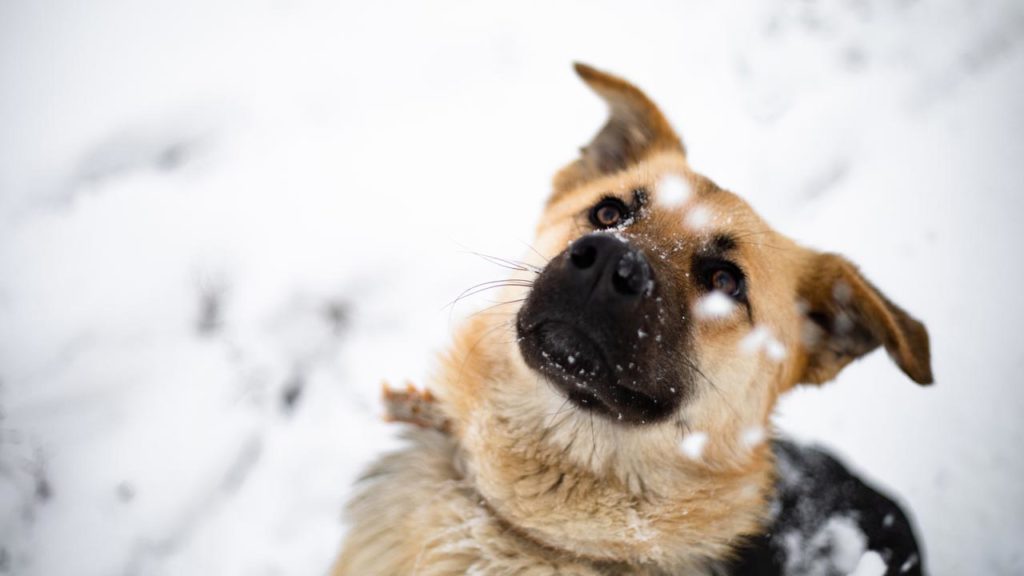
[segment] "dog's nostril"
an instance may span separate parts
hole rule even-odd
[[[585,242],[577,242],[570,248],[570,260],[578,269],[586,269],[593,265],[596,260],[597,254],[597,249],[593,244]]]
[[[612,279],[612,283],[617,291],[623,294],[638,295],[644,291],[650,279],[650,271],[649,266],[643,256],[637,252],[630,250],[623,255],[618,262]]]

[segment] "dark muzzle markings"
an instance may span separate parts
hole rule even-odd
[[[688,340],[684,315],[670,311],[679,309],[673,276],[667,266],[657,267],[637,241],[614,228],[582,235],[546,266],[535,282],[516,320],[519,346],[527,365],[543,375],[577,407],[626,424],[645,424],[664,420],[675,412],[691,388],[689,371],[682,370],[678,358]]]

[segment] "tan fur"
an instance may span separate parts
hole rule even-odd
[[[448,434],[414,429],[408,447],[383,459],[364,477],[347,513],[352,527],[333,574],[705,574],[761,525],[772,480],[773,464],[767,443],[759,439],[779,395],[800,382],[822,382],[848,362],[882,343],[916,381],[931,381],[924,328],[883,297],[847,263],[813,252],[776,233],[741,200],[690,169],[681,143],[652,102],[631,84],[585,66],[577,71],[610,104],[611,120],[576,161],[556,175],[552,197],[538,227],[532,262],[539,267],[586,231],[586,210],[606,194],[624,195],[640,187],[656,192],[644,219],[621,233],[662,261],[680,285],[686,286],[690,249],[723,231],[738,239],[735,256],[747,275],[756,326],[776,344],[775,352],[748,349],[751,326],[736,314],[693,322],[698,392],[668,422],[628,427],[572,408],[558,391],[526,366],[517,348],[512,320],[519,304],[502,306],[499,313],[473,317],[460,328],[438,374],[429,382],[450,425]],[[656,189],[666,174],[685,179],[693,195],[679,206],[659,206]],[[705,434],[708,441],[699,457],[691,459],[680,450],[680,442],[690,434]],[[810,311],[841,326],[849,320],[859,330],[826,333],[809,319]],[[694,209],[707,214],[707,225],[696,228],[686,222]],[[502,300],[520,299],[527,289],[510,288]]]

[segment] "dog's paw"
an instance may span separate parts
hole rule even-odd
[[[438,405],[436,398],[429,389],[419,390],[411,383],[407,383],[404,390],[391,388],[385,381],[382,385],[382,398],[385,408],[385,419],[390,422],[402,422],[412,424],[422,428],[433,429],[445,432],[449,431],[450,422]]]

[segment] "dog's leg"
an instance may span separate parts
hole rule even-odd
[[[751,540],[740,552],[739,558],[727,573],[748,576],[777,576],[829,572],[843,568],[835,565],[838,546],[831,540],[845,540],[845,548],[856,547],[876,553],[886,566],[886,576],[919,576],[924,574],[923,559],[910,521],[898,504],[857,477],[835,458],[820,449],[802,446],[783,440],[773,440],[778,471],[773,518],[764,535]]]

